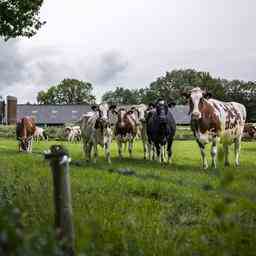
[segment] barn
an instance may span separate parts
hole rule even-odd
[[[17,98],[11,96],[7,96],[6,103],[2,102],[0,105],[0,118],[2,123],[11,124],[15,124],[18,119],[19,121],[22,117],[27,116],[33,117],[38,125],[41,126],[47,125],[48,126],[58,126],[66,124],[64,123],[74,122],[80,119],[80,117],[91,110],[91,106],[87,104],[57,105],[30,104],[17,104]],[[182,125],[188,125],[190,122],[190,117],[188,114],[189,110],[188,106],[184,105],[176,105],[172,110],[172,112],[177,124]],[[129,105],[124,107],[129,108]]]
[[[25,116],[30,116],[34,118],[38,126],[39,125],[46,125],[50,126],[55,125],[64,125],[65,123],[78,121],[82,115],[90,111],[91,109],[90,105],[81,104],[77,105],[52,105],[22,104],[18,104],[17,107],[17,120],[18,120]]]

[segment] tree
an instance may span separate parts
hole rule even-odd
[[[64,79],[61,83],[56,86],[52,86],[46,91],[40,91],[37,96],[37,102],[40,104],[85,104],[83,103],[90,104],[94,104],[95,102],[95,97],[92,93],[93,88],[91,84],[87,82],[81,81],[74,79]]]
[[[166,72],[165,76],[160,77],[155,80],[157,81],[152,82],[149,87],[145,89],[144,97],[143,101],[144,103],[155,102],[158,98],[162,98],[167,101],[171,101],[175,100],[177,104],[185,104],[185,99],[181,97],[182,92],[197,86],[215,93],[215,95],[217,91],[218,97],[224,94],[223,90],[222,85],[217,79],[212,78],[208,72],[196,71],[192,69],[188,69],[184,70],[174,70],[170,72]]]
[[[6,40],[20,36],[30,37],[36,34],[36,33],[41,27],[45,22],[40,20],[38,14],[44,0],[0,0],[0,36]]]
[[[102,97],[102,101],[105,102],[112,104],[127,105],[129,105],[138,104],[142,102],[144,97],[144,89],[126,89],[122,87],[115,87],[117,88],[113,91],[107,91]]]

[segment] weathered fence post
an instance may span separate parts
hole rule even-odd
[[[75,237],[74,232],[74,228],[73,224],[72,215],[71,190],[70,188],[69,165],[70,160],[68,151],[60,145],[52,145],[50,150],[45,152],[45,159],[49,160],[52,171],[53,178],[54,192],[55,216],[55,227],[57,231],[58,240],[59,239],[64,241],[64,248],[67,256],[71,256],[75,255],[74,244]]]

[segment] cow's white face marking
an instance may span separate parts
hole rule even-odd
[[[122,121],[124,118],[124,116],[126,112],[125,110],[120,110],[120,117]]]
[[[105,120],[109,119],[108,118],[108,106],[105,102],[104,104],[100,104],[99,106],[99,110],[101,114],[101,118]]]
[[[191,113],[193,118],[200,119],[202,116],[201,112],[199,111],[199,107],[200,99],[203,98],[203,91],[198,87],[197,87],[191,90],[191,100],[193,104],[193,109]]]
[[[137,107],[138,115],[138,117],[139,121],[144,122],[145,120],[145,112],[147,108],[146,105],[142,104],[141,105]]]

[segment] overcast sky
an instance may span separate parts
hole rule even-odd
[[[6,42],[0,41],[0,95],[17,95],[20,103],[29,101],[35,103],[37,92],[59,82],[65,78],[76,78],[91,82],[95,88],[94,92],[98,100],[106,90],[114,88],[118,85],[130,88],[144,87],[158,77],[173,69],[191,68],[210,72],[213,76],[231,79],[256,80],[256,35],[255,31],[256,19],[256,1],[251,0],[130,0],[45,0],[40,15],[47,23],[32,39],[17,39]]]

